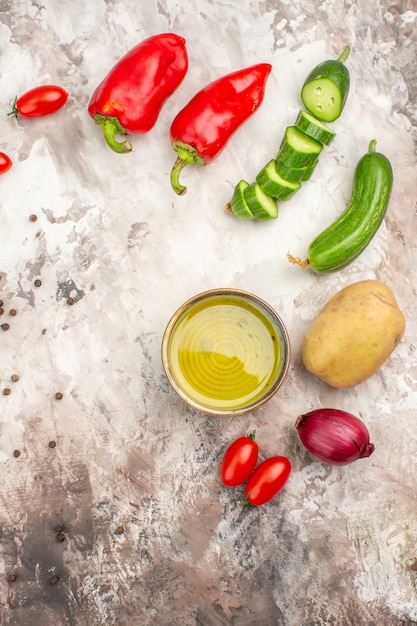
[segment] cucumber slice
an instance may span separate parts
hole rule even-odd
[[[284,163],[278,158],[275,165],[278,175],[292,183],[298,183],[300,184],[309,180],[311,177],[319,161],[318,159],[314,162],[307,166],[299,168],[297,168],[290,166],[286,163]]]
[[[333,140],[336,134],[333,130],[328,127],[310,113],[304,110],[300,110],[295,124],[302,132],[318,141],[322,144],[328,146]]]
[[[254,217],[247,204],[244,197],[244,191],[250,185],[246,180],[241,180],[236,186],[229,206],[227,208],[230,206],[230,212],[237,217],[244,219],[253,219]]]
[[[277,158],[281,163],[285,163],[290,167],[299,168],[307,166],[316,161],[323,148],[321,143],[307,135],[295,126],[289,126],[286,129],[284,138],[280,146]]]
[[[247,186],[244,190],[244,198],[249,209],[257,220],[276,219],[278,216],[278,209],[276,200],[262,190],[258,183],[254,183]]]
[[[334,122],[341,114],[343,109],[348,95],[350,84],[350,77],[349,72],[344,63],[350,52],[350,47],[346,45],[341,55],[335,60],[327,60],[317,65],[310,73],[304,83],[301,93],[301,98],[306,109],[319,120],[326,122]]]
[[[299,190],[301,186],[300,182],[293,182],[286,180],[279,175],[276,168],[276,162],[273,158],[258,174],[256,177],[256,181],[264,192],[277,200],[288,200]]]

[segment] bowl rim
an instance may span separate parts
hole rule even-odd
[[[283,383],[287,375],[291,359],[291,346],[288,331],[281,317],[271,305],[257,295],[241,289],[224,287],[211,289],[198,293],[185,301],[173,314],[169,320],[163,335],[161,350],[162,361],[166,376],[172,388],[184,402],[197,411],[214,416],[237,416],[253,411],[266,403],[276,393]],[[204,405],[189,397],[177,383],[171,371],[169,360],[168,347],[172,331],[180,317],[192,306],[203,300],[222,295],[228,295],[250,300],[268,315],[280,332],[283,346],[283,363],[278,376],[271,388],[259,399],[246,406],[233,409],[220,409]]]

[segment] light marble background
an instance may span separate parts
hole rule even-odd
[[[0,294],[9,331],[1,332],[0,388],[11,387],[11,395],[0,394],[0,621],[6,626],[224,626],[393,626],[417,624],[416,387],[416,245],[417,2],[357,0],[223,1],[1,0],[0,5],[0,149],[10,154],[15,166],[0,180]],[[280,392],[260,410],[236,419],[215,419],[189,410],[167,385],[159,353],[164,329],[174,310],[195,293],[220,286],[243,288],[267,300],[282,315],[292,339],[293,357],[289,374]],[[314,176],[290,202],[281,204],[278,221],[255,224],[236,220],[222,210],[239,178],[253,177],[276,152],[286,126],[294,122],[301,104],[299,94],[304,78],[316,63],[336,56],[350,44],[351,92],[343,115],[333,124],[337,138],[323,153]],[[340,288],[367,277],[382,280],[393,289],[408,321],[404,340],[383,368],[364,384],[346,391],[331,389],[304,371],[299,357],[303,334],[320,307]],[[155,127],[148,135],[131,137],[135,151],[128,155],[113,154],[85,110],[93,89],[112,65],[129,49],[150,35],[169,30],[185,36],[191,65],[184,82],[165,105]],[[170,189],[169,174],[175,155],[169,144],[169,125],[175,114],[200,87],[225,73],[259,62],[273,64],[263,105],[237,133],[217,160],[205,168],[186,168],[182,177],[189,193],[179,198]],[[287,263],[286,252],[304,257],[309,241],[344,209],[350,193],[354,167],[372,138],[393,163],[395,182],[388,214],[372,244],[351,267],[331,276],[317,276]],[[217,472],[226,445],[255,427],[262,457],[285,453],[295,468],[285,490],[274,501],[258,509],[244,510],[237,504],[242,492],[223,488]],[[300,445],[294,426],[298,414],[325,405],[349,410],[366,420],[376,449],[372,457],[339,469],[316,462]],[[65,108],[47,119],[29,120],[8,118],[9,102],[32,86],[59,83],[71,93]],[[66,539],[60,543],[54,535],[61,523]]]

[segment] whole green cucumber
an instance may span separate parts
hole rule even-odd
[[[372,140],[369,145],[368,151],[359,161],[355,169],[351,197],[347,207],[337,220],[317,236],[311,243],[308,250],[308,257],[307,261],[292,260],[301,265],[307,265],[317,273],[328,273],[340,270],[348,265],[363,252],[373,238],[380,226],[387,210],[391,194],[393,182],[393,173],[391,164],[387,157],[376,151],[376,141]]]

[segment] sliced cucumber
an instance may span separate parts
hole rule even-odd
[[[276,161],[275,165],[278,175],[292,183],[298,183],[300,184],[309,180],[313,173],[319,161],[318,159],[309,165],[304,167],[298,168],[293,167],[283,162],[278,158]]]
[[[230,212],[237,217],[244,219],[254,219],[254,214],[250,210],[245,200],[244,196],[244,192],[247,187],[249,187],[249,183],[245,180],[241,180],[236,186],[230,203]]]
[[[257,220],[261,220],[276,219],[278,216],[278,208],[276,200],[264,191],[262,189],[258,183],[254,183],[247,186],[244,190],[244,198],[249,209]]]
[[[318,141],[322,144],[328,146],[333,140],[336,133],[307,111],[300,110],[295,124],[302,132]]]
[[[316,161],[323,148],[321,143],[307,135],[295,126],[289,126],[286,129],[283,141],[282,141],[278,152],[277,159],[291,167],[298,168],[305,167]]]
[[[301,168],[304,170],[301,174],[301,177],[300,182],[306,182],[310,179],[316,168],[319,162],[318,160],[317,162],[305,168]]]
[[[258,174],[256,177],[256,181],[264,192],[277,200],[288,200],[299,190],[301,186],[300,182],[293,182],[286,180],[281,176],[277,172],[275,159],[271,159]]]
[[[350,84],[350,77],[349,72],[344,63],[350,52],[350,47],[346,45],[341,55],[335,60],[327,60],[317,65],[310,73],[307,77],[302,88],[301,94],[301,98],[306,109],[318,119],[325,122],[334,122],[341,114],[343,109],[348,95]]]

